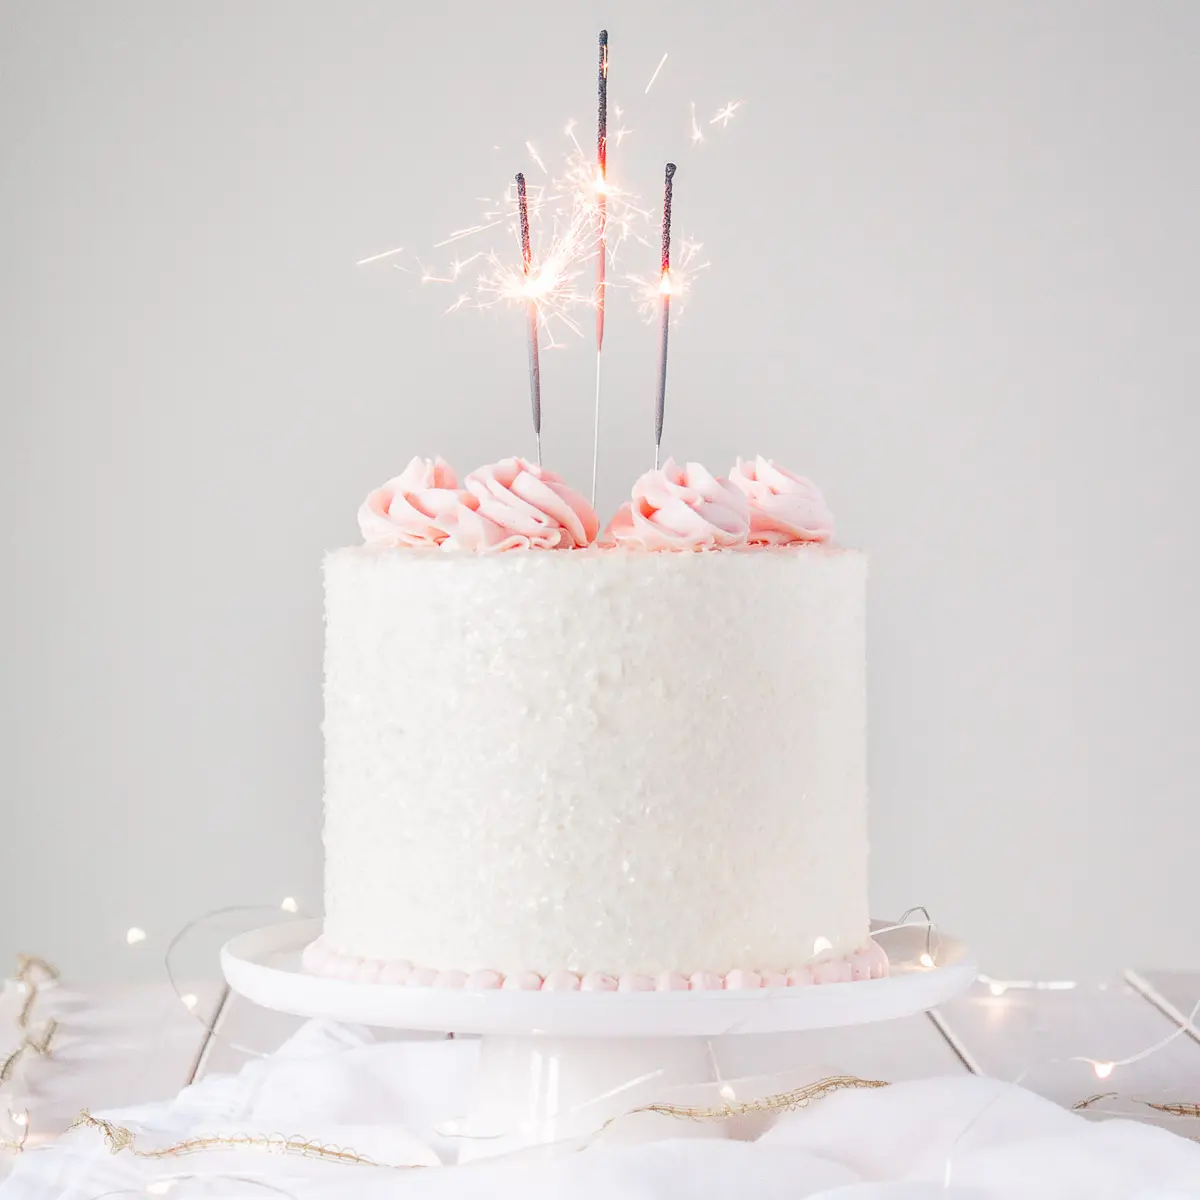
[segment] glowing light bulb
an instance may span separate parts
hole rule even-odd
[[[283,911],[290,913],[298,913],[298,904],[294,897],[288,896],[283,899],[280,906]]]
[[[193,1011],[196,1007],[198,1003],[198,997],[194,994],[188,994],[181,995],[180,999],[187,1011]]]
[[[27,1111],[14,1111],[10,1112],[10,1117],[13,1123],[18,1126],[23,1128],[28,1126],[29,1120],[29,1116]]]
[[[832,944],[829,939],[823,936],[819,936],[814,940],[813,949],[814,956],[821,954],[832,949]]]
[[[993,980],[988,985],[991,995],[996,996],[1001,996],[1007,991],[1007,985],[1002,982]]]
[[[931,955],[927,952],[923,952],[919,957],[919,961],[922,966],[926,968],[933,968],[935,964]]]
[[[1092,1064],[1094,1073],[1097,1079],[1104,1080],[1110,1077],[1116,1064],[1112,1062],[1096,1062]]]
[[[127,944],[131,946],[145,941],[147,937],[147,933],[144,929],[135,926],[127,930],[126,937]]]
[[[734,1089],[730,1084],[726,1083],[719,1088],[719,1095],[728,1102],[732,1102],[736,1100],[736,1093]]]

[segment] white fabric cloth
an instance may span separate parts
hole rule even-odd
[[[97,1130],[77,1129],[48,1147],[24,1153],[0,1189],[0,1200],[94,1200],[103,1195],[262,1197],[284,1195],[300,1200],[378,1200],[413,1197],[484,1200],[537,1197],[720,1200],[754,1195],[755,1200],[934,1200],[1200,1200],[1200,1146],[1164,1130],[1123,1120],[1091,1122],[1013,1085],[973,1077],[928,1079],[869,1091],[842,1091],[813,1102],[809,1109],[775,1118],[753,1141],[731,1140],[729,1126],[707,1126],[692,1135],[629,1145],[606,1136],[585,1148],[563,1145],[503,1159],[448,1167],[457,1143],[444,1135],[446,1124],[461,1115],[478,1047],[473,1041],[378,1042],[364,1029],[311,1021],[274,1056],[248,1064],[237,1077],[215,1077],[182,1092],[174,1102],[103,1114],[135,1132],[144,1149],[206,1134],[297,1134],[321,1143],[349,1146],[381,1163],[427,1163],[430,1169],[403,1170],[326,1162],[249,1150],[214,1150],[156,1161],[109,1151]]]

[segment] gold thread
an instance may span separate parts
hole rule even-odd
[[[0,1085],[7,1083],[12,1077],[21,1059],[29,1052],[43,1058],[49,1056],[53,1040],[58,1029],[58,1022],[52,1018],[46,1021],[38,1033],[31,1032],[30,1028],[41,985],[54,982],[59,978],[59,970],[46,960],[34,955],[23,954],[17,956],[14,981],[22,986],[25,996],[16,1024],[22,1034],[21,1041],[14,1051],[0,1063]],[[20,1138],[16,1140],[0,1135],[0,1149],[18,1155],[23,1152],[30,1132],[30,1118],[26,1111]]]
[[[250,1134],[208,1135],[189,1139],[160,1148],[144,1149],[137,1145],[137,1136],[132,1130],[95,1116],[84,1108],[69,1129],[90,1128],[100,1132],[109,1151],[114,1155],[127,1150],[136,1157],[147,1159],[162,1159],[183,1156],[212,1149],[257,1149],[279,1154],[300,1156],[338,1162],[399,1170],[416,1168],[425,1164],[391,1164],[381,1163],[350,1148],[321,1143],[298,1136]]]
[[[210,1135],[185,1140],[163,1147],[144,1149],[137,1144],[137,1134],[132,1130],[95,1116],[84,1109],[70,1129],[89,1128],[99,1132],[110,1152],[115,1155],[124,1151],[142,1159],[161,1159],[178,1157],[213,1149],[250,1149],[395,1170],[417,1169],[425,1164],[383,1164],[350,1148],[321,1143],[298,1136],[250,1134]],[[752,1101],[713,1108],[686,1107],[662,1104],[646,1105],[609,1119],[601,1128],[601,1132],[616,1121],[637,1113],[652,1112],[675,1118],[699,1121],[715,1121],[753,1114],[791,1112],[806,1108],[815,1100],[839,1090],[864,1088],[873,1089],[889,1086],[886,1082],[846,1076],[828,1078],[792,1091],[771,1095]]]
[[[852,1089],[876,1089],[890,1086],[886,1081],[865,1080],[855,1076],[838,1076],[827,1078],[788,1092],[779,1093],[743,1103],[727,1103],[719,1107],[705,1108],[658,1104],[641,1106],[609,1119],[600,1129],[606,1129],[617,1121],[636,1114],[650,1112],[683,1120],[700,1121],[719,1121],[741,1116],[770,1113],[778,1114],[805,1109],[815,1100],[841,1090]]]

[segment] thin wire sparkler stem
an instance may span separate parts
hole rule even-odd
[[[538,466],[542,466],[540,368],[538,337],[538,308],[536,299],[529,297],[527,308],[527,344],[530,393]],[[525,176],[519,171],[516,175],[523,271],[524,278],[528,280],[532,262],[528,204]]]
[[[673,189],[673,179],[677,169],[675,164],[668,162],[665,166],[661,253],[661,272],[660,347],[655,412],[655,470],[660,466],[662,436],[665,412],[666,376],[667,372],[670,316],[670,247]]]
[[[606,189],[607,173],[607,144],[608,72],[609,58],[607,29],[599,32],[599,55],[597,93],[598,109],[597,132],[597,169],[596,182],[598,241],[596,263],[596,323],[595,328],[597,359],[594,410],[594,436],[591,502],[595,507],[597,489],[601,391],[601,354],[604,340],[605,320],[607,251],[606,240],[607,205]]]
[[[598,346],[596,359],[594,422],[594,434],[593,467],[591,501],[593,509],[595,508],[597,487],[600,415],[601,377],[601,354]]]

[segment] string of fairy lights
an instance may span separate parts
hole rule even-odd
[[[42,958],[27,955],[21,957],[4,990],[19,999],[13,1024],[17,1043],[0,1064],[0,1154],[16,1156],[29,1151],[33,1106],[14,1089],[19,1069],[32,1062],[53,1059],[58,1023],[41,1011],[43,995],[58,985],[59,972]],[[172,1143],[144,1146],[139,1132],[84,1111],[72,1128],[97,1131],[112,1154],[127,1152],[140,1159],[164,1162],[208,1151],[248,1151],[316,1159],[329,1163],[408,1170],[427,1164],[417,1162],[384,1164],[351,1149],[299,1135],[237,1132],[199,1136]],[[728,1081],[718,1092],[719,1102],[698,1108],[661,1104],[640,1105],[623,1116],[652,1113],[689,1121],[715,1122],[751,1114],[778,1114],[797,1111],[832,1092],[845,1089],[886,1087],[885,1082],[848,1076],[823,1078],[796,1090],[742,1097]],[[1136,989],[1174,1018],[1174,1030],[1136,1053],[1113,1059],[1077,1055],[1029,1064],[1010,1085],[1017,1086],[1036,1068],[1059,1063],[1087,1063],[1098,1081],[1108,1081],[1122,1069],[1152,1057],[1180,1037],[1200,1038],[1195,1025],[1200,999],[1188,1016],[1157,1002],[1144,981]],[[1085,1096],[1072,1106],[1075,1111],[1114,1116],[1100,1108],[1105,1102],[1127,1099],[1163,1117],[1200,1120],[1200,1100],[1128,1098],[1113,1090]],[[181,989],[171,965],[171,954],[182,938],[212,916],[263,909],[266,906],[230,906],[192,920],[168,941],[164,962],[172,988],[183,1007],[205,1025],[206,1037],[223,1040],[212,1019],[197,1012],[197,996]],[[938,969],[943,946],[935,924],[921,905],[907,911],[898,922],[873,930],[876,938],[901,929],[924,929],[924,948],[915,959],[920,969]],[[976,981],[990,998],[1000,999],[1010,993],[1028,991],[1064,992],[1081,986],[1072,980],[1004,980],[980,974]],[[150,1179],[138,1189],[102,1193],[91,1200],[120,1196],[168,1196],[194,1175],[175,1172]],[[237,1182],[267,1194],[292,1194],[257,1176],[205,1173],[204,1179]],[[128,927],[123,940],[130,951],[155,941],[142,925]],[[1003,1096],[1002,1090],[970,1118],[956,1141],[957,1145]],[[624,1117],[609,1119],[574,1148],[591,1143]],[[299,916],[300,904],[291,896],[283,898],[276,911]],[[264,1052],[229,1042],[230,1047],[245,1055],[268,1057]],[[944,1165],[947,1181],[953,1174],[953,1146]],[[829,949],[827,939],[816,939],[815,956]]]

